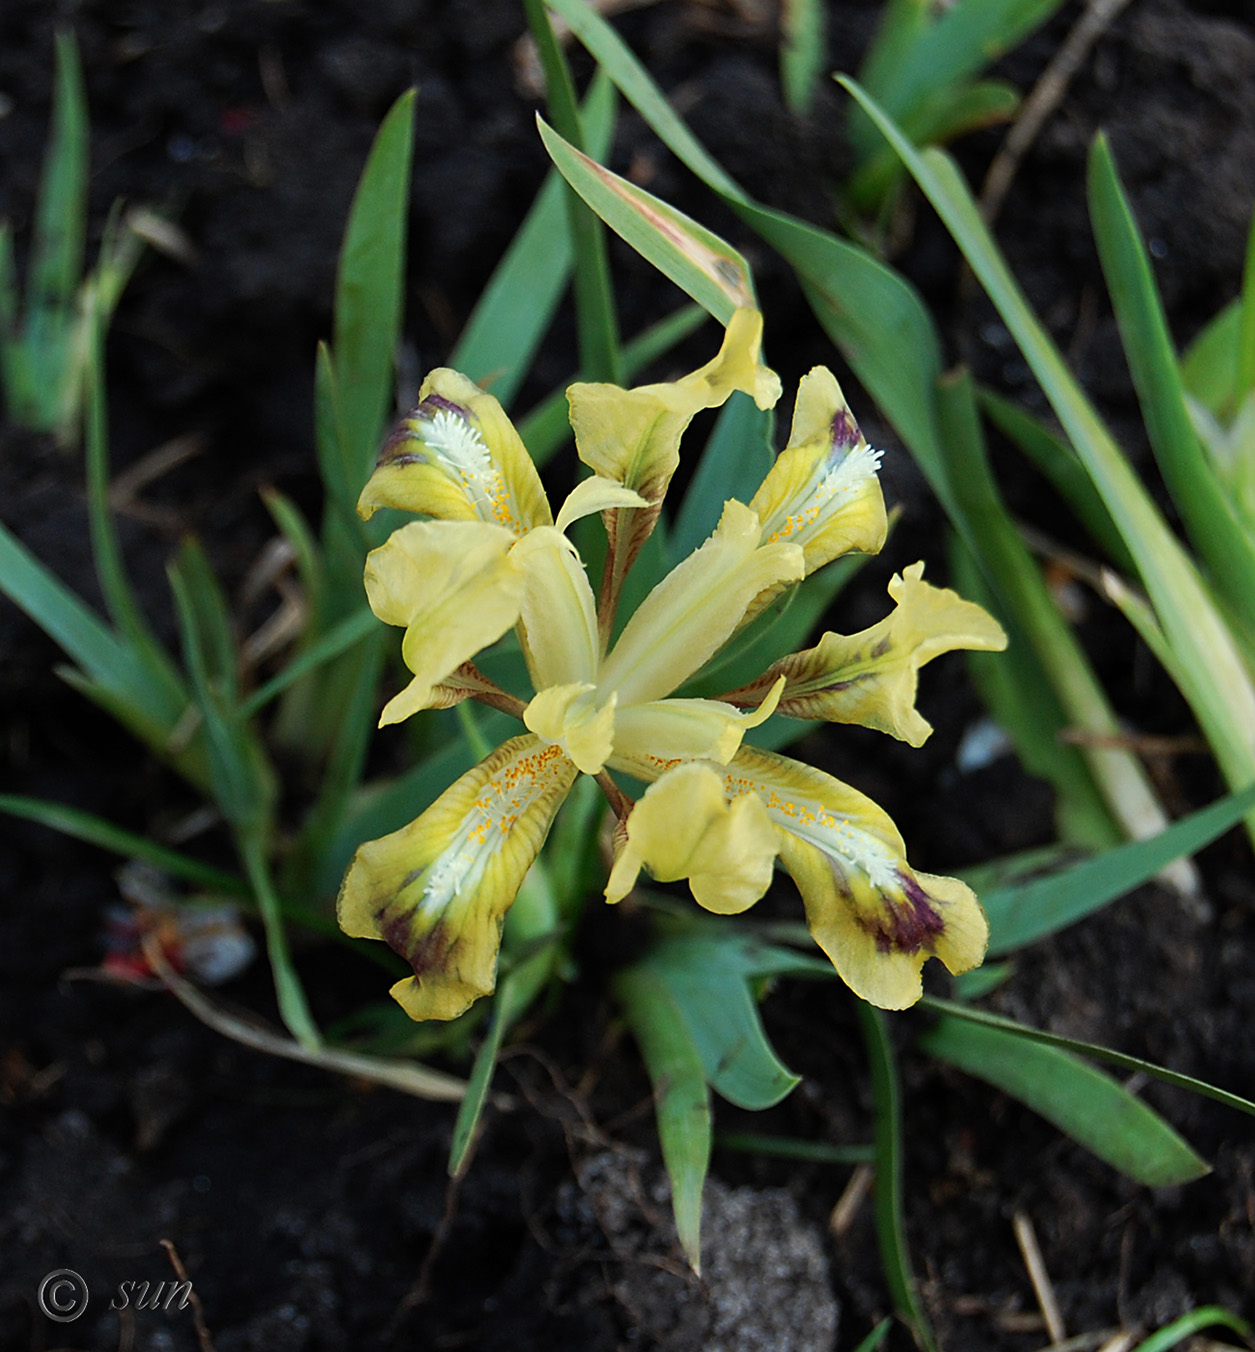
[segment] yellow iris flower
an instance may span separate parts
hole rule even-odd
[[[988,932],[979,903],[963,883],[912,871],[892,821],[865,796],[810,766],[741,744],[745,732],[779,710],[801,716],[864,723],[918,744],[930,730],[913,707],[918,667],[944,650],[1004,646],[999,626],[979,608],[924,582],[917,564],[889,586],[898,608],[881,624],[849,638],[827,633],[816,648],[779,661],[760,680],[715,700],[673,697],[772,597],[846,551],[878,551],[887,529],[876,464],[830,372],[817,367],[801,381],[789,442],[749,505],[728,499],[714,533],[650,592],[611,647],[607,642],[623,577],[657,519],[688,422],[741,389],[765,409],[779,399],[780,381],[760,360],[761,315],[746,309],[733,316],[717,357],[681,380],[631,389],[579,382],[568,391],[578,455],[592,470],[554,517],[532,461],[496,399],[453,370],[432,371],[420,391],[420,402],[389,440],[358,504],[363,516],[386,505],[421,514],[367,558],[368,601],[381,620],[405,628],[401,654],[413,679],[383,710],[381,725],[470,697],[519,715],[527,731],[505,742],[406,827],[359,848],[340,891],[339,922],[349,934],[386,940],[415,970],[391,992],[413,1018],[452,1019],[493,988],[502,921],[578,774],[596,776],[619,819],[607,901],[626,897],[643,867],[661,881],[688,880],[697,903],[716,913],[741,913],[766,893],[777,857],[799,885],[811,931],[848,985],[877,1006],[900,1009],[919,999],[921,967],[933,955],[956,973],[981,962]],[[486,680],[471,659],[513,627],[519,635],[534,692],[526,704]],[[601,512],[611,543],[599,599],[566,532],[573,520]],[[611,777],[615,770],[650,786],[634,805]]]

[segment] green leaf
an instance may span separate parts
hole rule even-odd
[[[1006,510],[991,473],[970,377],[962,369],[948,374],[938,385],[938,408],[948,476],[954,487],[956,506],[997,603],[994,612],[1011,619],[1015,636],[1026,640],[1068,723],[1100,738],[1120,736],[1121,726],[1078,640],[1062,616],[1038,568]],[[1166,821],[1141,762],[1128,751],[1094,744],[1081,749],[1081,755],[1110,812],[1129,836],[1141,837],[1161,830]],[[1051,757],[1052,766],[1063,757]]]
[[[772,1157],[838,1165],[869,1163],[874,1160],[874,1147],[869,1145],[844,1145],[753,1132],[717,1133],[714,1144],[723,1149]]]
[[[763,946],[723,925],[716,930],[681,935],[662,941],[641,964],[661,979],[677,1012],[684,1021],[701,1060],[707,1080],[726,1100],[748,1110],[761,1110],[778,1104],[800,1081],[784,1067],[768,1042],[749,982],[756,977],[814,970],[814,960],[787,949]]]
[[[681,1246],[694,1272],[701,1272],[701,1198],[710,1157],[712,1132],[709,1094],[700,1053],[672,994],[660,975],[643,964],[617,972],[611,986],[641,1051],[654,1090],[659,1136],[664,1162],[671,1182],[673,1211]]]
[[[1230,786],[1238,789],[1255,780],[1255,688],[1232,636],[1194,566],[1073,377],[1009,271],[954,163],[941,151],[919,154],[867,95],[850,81],[842,81],[877,123],[942,218],[1021,349],[1135,560],[1160,624],[1178,660],[1174,672]],[[1255,816],[1248,817],[1248,832],[1255,840]]]
[[[1151,879],[1173,860],[1194,854],[1236,824],[1255,802],[1255,784],[1245,791],[1228,796],[1171,825],[1155,837],[1127,843],[1056,875],[1040,878],[1012,888],[999,888],[981,896],[990,924],[990,956],[1004,954],[1069,926]]]
[[[654,196],[598,164],[571,145],[538,117],[540,136],[559,171],[593,211],[631,246],[724,325],[737,308],[756,305],[747,261],[718,236]]]
[[[169,875],[178,877],[213,892],[235,895],[247,894],[247,889],[239,877],[215,868],[180,852],[161,845],[149,837],[131,832],[95,815],[58,803],[16,795],[0,795],[0,811],[31,821],[128,858],[140,859]]]
[[[892,1325],[892,1318],[886,1315],[855,1348],[853,1352],[877,1352],[883,1345]]]
[[[1113,563],[1126,574],[1135,572],[1136,566],[1105,505],[1071,447],[1025,410],[988,389],[981,387],[976,390],[980,409],[995,427],[1018,447],[1049,481]]]
[[[1027,1026],[1010,1019],[954,1002],[924,995],[917,1008],[929,1010],[986,1027],[1012,1033],[1024,1040],[1072,1052],[1085,1057],[1149,1076],[1162,1082],[1214,1100],[1251,1116],[1255,1116],[1255,1103],[1238,1095],[1195,1078],[1142,1059],[1099,1045],[1061,1036]]]
[[[1251,1327],[1247,1321],[1223,1307],[1214,1305],[1209,1305],[1192,1309],[1158,1329],[1137,1345],[1137,1352],[1167,1352],[1205,1328],[1222,1326],[1235,1333],[1249,1344],[1252,1336]],[[1209,1345],[1213,1350],[1223,1345],[1212,1341]]]
[[[343,472],[349,484],[363,485],[372,469],[384,420],[392,406],[393,366],[403,315],[405,246],[413,136],[414,90],[409,90],[394,103],[378,131],[354,197],[339,260],[335,297],[334,358],[338,386],[337,427]]]
[[[83,270],[88,162],[88,135],[86,99],[77,45],[72,33],[63,31],[56,34],[56,83],[51,134],[44,165],[34,226],[27,320],[37,325],[72,306]]]
[[[214,802],[237,831],[263,831],[267,829],[277,790],[275,775],[259,739],[241,716],[237,704],[236,654],[229,611],[203,550],[191,539],[185,541],[169,570],[183,645],[184,658],[205,737]]]
[[[567,220],[566,187],[556,169],[549,174],[533,206],[479,298],[448,363],[486,388],[508,409],[523,380],[560,299],[571,270],[573,254]],[[608,149],[615,121],[614,86],[600,73],[591,84],[581,117],[585,141],[593,158],[602,159]]]
[[[1019,90],[1002,81],[990,80],[938,90],[917,108],[904,126],[916,144],[944,144],[969,131],[1011,120],[1020,102]],[[880,207],[903,173],[901,164],[891,148],[885,147],[870,155],[866,163],[851,175],[845,187],[845,197],[859,212],[869,212]]]
[[[126,572],[109,499],[109,463],[108,418],[105,389],[104,333],[98,316],[88,327],[85,363],[86,389],[86,463],[88,514],[94,566],[107,609],[124,642],[130,647],[143,671],[143,698],[154,707],[181,711],[187,702],[186,686],[143,615]]]
[[[839,347],[861,383],[903,439],[941,503],[952,516],[953,497],[940,447],[933,390],[941,371],[940,341],[932,320],[915,287],[862,248],[787,215],[744,202],[733,207],[796,271],[810,306],[827,334]]]
[[[575,258],[574,286],[581,368],[594,380],[621,384],[621,355],[618,322],[604,234],[600,221],[579,202],[573,193],[565,193],[569,227]],[[584,130],[577,105],[574,84],[562,46],[555,34],[543,0],[524,0],[524,8],[544,73],[548,110],[559,133],[577,154],[584,150]]]
[[[923,105],[939,102],[940,97],[962,98],[962,89],[950,90],[1000,58],[1059,10],[1064,0],[964,0],[945,9],[935,21],[927,22],[926,17],[939,11],[929,5],[917,4],[911,11],[904,5],[893,11],[897,20],[886,41],[879,40],[859,74],[862,84],[891,117],[908,124]],[[861,159],[877,150],[877,134],[864,118],[851,114],[850,136]]]
[[[271,679],[256,689],[242,704],[242,713],[247,717],[253,716],[296,681],[359,644],[378,629],[380,622],[367,607],[362,607],[359,611],[343,618],[326,631],[320,639],[305,648]]]
[[[1015,963],[1009,962],[986,962],[980,967],[958,975],[954,979],[954,990],[957,998],[963,1001],[974,1001],[982,998],[1004,984],[1015,974]]]
[[[1022,764],[1029,773],[1050,782],[1055,792],[1054,814],[1058,835],[1070,844],[1099,849],[1116,845],[1125,837],[1102,796],[1078,747],[1060,741],[1059,732],[1069,724],[1060,701],[1021,624],[1000,607],[986,577],[967,546],[956,533],[951,539],[951,579],[959,594],[999,616],[1008,636],[1008,648],[1001,653],[966,652],[966,666],[986,708],[1000,729],[1008,735]]]
[[[825,36],[825,18],[822,0],[782,0],[780,21],[781,33],[780,63],[782,83],[786,104],[794,114],[803,115],[809,112],[820,79],[827,63]]]
[[[562,922],[548,860],[554,853],[551,848],[532,865],[506,918],[503,937],[501,968],[489,1023],[474,1062],[466,1093],[455,1122],[448,1166],[450,1177],[461,1175],[467,1167],[505,1034],[519,1020],[554,973]]]
[[[1244,308],[1241,300],[1235,300],[1219,312],[1195,337],[1180,360],[1180,371],[1187,395],[1199,402],[1218,419],[1229,420],[1236,410],[1238,354],[1242,331]]]
[[[909,1325],[922,1352],[937,1352],[936,1342],[919,1297],[905,1234],[901,1095],[894,1049],[881,1011],[859,999],[855,1004],[868,1057],[875,1113],[875,1210],[877,1237],[882,1266],[896,1310]]]
[[[1058,1048],[1031,1043],[1011,1032],[944,1017],[919,1040],[923,1050],[979,1078],[1020,1100],[1097,1156],[1139,1183],[1158,1187],[1189,1182],[1210,1172],[1210,1168],[1161,1117],[1117,1082]]]
[[[1148,255],[1123,192],[1105,136],[1096,137],[1089,157],[1089,205],[1099,255],[1116,314],[1126,355],[1156,460],[1197,553],[1205,560],[1214,586],[1251,634],[1255,635],[1255,536],[1248,534],[1196,433],[1187,407],[1182,379]]]
[[[609,75],[624,96],[683,163],[717,192],[740,200],[744,195],[727,173],[705,150],[685,125],[645,68],[624,44],[610,24],[585,0],[546,0],[547,7],[562,17],[574,34]]]

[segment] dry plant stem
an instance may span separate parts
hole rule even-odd
[[[516,81],[520,93],[532,98],[544,97],[545,82],[534,38],[529,34],[517,40],[513,53]],[[618,12],[654,5],[658,0],[592,0],[590,7],[607,18]],[[571,39],[571,29],[559,15],[551,13],[550,20],[556,37],[561,44],[568,45]]]
[[[1066,1341],[1066,1331],[1050,1279],[1039,1247],[1031,1220],[1025,1211],[1017,1211],[1013,1217],[1013,1229],[1049,1335],[1052,1347],[1056,1347]]]
[[[177,974],[169,964],[154,934],[147,934],[142,941],[143,952],[152,969],[175,997],[198,1019],[221,1034],[255,1050],[341,1074],[380,1083],[422,1099],[453,1102],[465,1097],[466,1086],[463,1081],[443,1073],[403,1062],[368,1056],[333,1048],[307,1049],[294,1041],[228,1013],[209,1000],[193,985]]]
[[[180,1282],[188,1285],[189,1290],[188,1299],[191,1304],[200,1352],[216,1352],[204,1315],[202,1304],[192,1285],[190,1278],[173,1242],[164,1238],[158,1241],[166,1251]]]
[[[1134,1331],[1122,1331],[1101,1346],[1098,1352],[1131,1352],[1141,1339],[1141,1335]]]
[[[986,223],[992,225],[998,214],[1021,160],[1064,97],[1070,84],[1098,39],[1127,5],[1130,0],[1089,0],[1085,10],[1021,106],[1015,121],[989,169],[980,196],[980,212]]]
[[[624,530],[626,511],[622,509],[614,509],[620,511],[618,532],[614,537],[614,544],[607,548],[597,603],[598,633],[602,654],[608,649],[625,571],[621,566],[620,549],[622,540],[627,537]]]
[[[1063,729],[1059,734],[1059,740],[1066,744],[1127,750],[1144,757],[1171,757],[1186,754],[1206,754],[1209,748],[1201,737],[1189,735],[1172,736],[1134,733],[1115,735],[1098,734],[1082,729]]]
[[[1075,1335],[1059,1343],[1051,1343],[1036,1352],[1092,1352],[1103,1349],[1113,1341],[1127,1336],[1126,1331],[1116,1328],[1106,1328]]]
[[[871,1191],[875,1176],[874,1168],[870,1163],[862,1162],[855,1167],[845,1188],[832,1210],[828,1224],[830,1232],[838,1238],[842,1237],[852,1225]]]
[[[634,806],[633,800],[628,797],[611,778],[607,772],[603,770],[596,775],[595,779],[619,821],[624,823]]]
[[[523,701],[505,691],[497,690],[490,691],[477,691],[471,696],[477,701],[521,720],[527,707]]]

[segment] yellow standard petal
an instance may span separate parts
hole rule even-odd
[[[393,507],[445,520],[478,520],[503,526],[516,537],[535,527],[552,524],[551,511],[534,464],[498,401],[460,373],[441,367],[431,372],[421,387],[419,404],[403,419],[383,447],[376,469],[359,498],[358,512],[368,519],[380,507]]]
[[[609,760],[610,767],[648,782],[655,780],[681,761],[704,760],[726,765],[740,748],[745,731],[763,723],[775,709],[785,682],[781,677],[756,710],[743,712],[724,702],[700,699],[668,699],[619,709],[614,734],[614,753]]]
[[[712,361],[677,381],[625,389],[611,384],[578,382],[569,387],[570,420],[580,459],[602,477],[619,483],[643,496],[649,506],[625,515],[620,510],[606,515],[610,551],[621,575],[628,568],[654,527],[666,492],[679,461],[679,443],[696,412],[722,405],[736,389],[751,395],[762,408],[773,406],[780,394],[779,378],[759,361],[763,317],[754,309],[736,310],[726,330],[721,350]]]
[[[590,684],[574,683],[544,689],[537,694],[524,712],[524,724],[546,743],[560,746],[581,772],[591,775],[599,774],[609,757],[614,743],[616,698],[612,696],[600,707],[596,702],[596,689]]]
[[[559,512],[555,525],[557,530],[564,532],[576,521],[594,513],[629,507],[633,508],[646,507],[650,505],[641,495],[614,480],[593,474],[581,481],[568,496]]]
[[[342,885],[338,905],[339,924],[350,936],[383,939],[414,968],[415,975],[396,983],[390,992],[414,1019],[452,1019],[493,989],[502,922],[577,773],[558,747],[543,747],[536,737],[526,736],[509,740],[449,788],[415,821],[395,833],[360,846]]]
[[[643,866],[659,881],[669,882],[687,878],[695,899],[706,909],[721,914],[739,914],[760,899],[770,884],[780,834],[758,796],[742,796],[730,805],[726,799],[721,775],[707,765],[687,764],[675,768],[651,785],[627,818],[626,839],[611,872],[605,894],[608,902],[619,902],[633,887]]]
[[[414,681],[385,707],[379,725],[394,723],[438,701],[435,688],[461,665],[504,634],[518,619],[523,594],[524,574],[509,556],[513,538],[508,530],[484,522],[414,522],[394,532],[385,544],[368,554],[365,571],[366,595],[375,614],[387,623],[406,626],[401,653]]]
[[[704,664],[736,630],[750,602],[764,590],[802,578],[804,563],[800,547],[782,543],[760,546],[761,528],[757,514],[740,502],[729,500],[714,534],[655,587],[634,614],[601,669],[597,683],[602,692],[618,691],[622,705],[645,703],[665,697]]]
[[[982,962],[988,939],[987,921],[972,891],[959,880],[914,872],[905,861],[902,841],[890,818],[867,797],[819,770],[765,751],[743,747],[725,772],[724,787],[730,800],[752,793],[761,799],[780,831],[780,859],[802,893],[809,929],[844,981],[861,997],[882,1008],[901,1009],[916,1003],[922,993],[921,970],[928,957],[937,956],[953,974],[968,970]]]
[[[653,503],[659,502],[678,463],[679,439],[693,416],[700,410],[721,406],[736,389],[751,395],[762,409],[773,406],[781,394],[778,376],[759,362],[763,318],[757,310],[745,309],[735,312],[727,328],[719,354],[707,364],[679,380],[626,389],[605,383],[576,382],[567,390],[571,422],[580,459],[599,475],[636,490]]]
[[[557,685],[594,682],[600,653],[595,601],[586,573],[575,547],[554,527],[535,529],[515,545],[510,558],[521,570],[525,579],[520,614],[520,636],[534,688],[538,691]]]
[[[883,545],[888,525],[877,470],[881,454],[866,443],[830,370],[816,366],[800,382],[790,439],[750,504],[763,522],[763,542],[788,541],[803,546],[808,575],[836,557],[851,551],[877,553]]]
[[[779,705],[780,712],[793,717],[853,723],[883,731],[914,746],[922,745],[933,729],[915,707],[919,669],[940,654],[957,649],[1000,650],[1006,647],[1006,637],[999,624],[978,605],[964,600],[951,590],[934,587],[922,580],[924,564],[920,561],[892,578],[888,588],[897,608],[881,622],[850,637],[827,632],[816,647],[789,656],[774,664],[756,681],[723,697],[731,704],[745,706],[755,703],[775,682],[788,678]]]

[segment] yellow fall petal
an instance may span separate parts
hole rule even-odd
[[[542,689],[524,711],[524,724],[546,743],[559,745],[581,772],[591,775],[599,774],[610,755],[615,737],[616,701],[613,696],[600,708],[595,701],[595,686],[583,683],[574,683]]]
[[[505,527],[516,537],[533,528],[552,524],[552,515],[535,466],[500,404],[466,377],[445,367],[430,372],[420,389],[420,400],[385,443],[375,470],[358,500],[358,512],[368,519],[379,507],[390,506],[444,520],[479,520]]]
[[[715,533],[655,587],[634,614],[601,668],[597,684],[603,692],[617,690],[623,705],[647,703],[664,697],[702,666],[736,630],[750,602],[765,589],[802,578],[804,563],[801,549],[791,544],[760,545],[761,527],[757,515],[742,503],[728,500]]]
[[[551,686],[595,681],[600,652],[595,602],[588,578],[575,548],[557,528],[547,527],[531,531],[512,548],[511,559],[523,573],[524,583],[520,613],[520,636],[534,688],[539,691]]]
[[[643,866],[659,881],[669,882],[687,878],[696,901],[706,909],[719,914],[739,914],[755,903],[769,887],[780,836],[760,799],[750,794],[730,804],[725,797],[721,775],[706,765],[688,764],[675,768],[649,787],[627,817],[625,842],[612,870],[605,893],[608,902],[618,902],[632,889]]]
[[[724,787],[730,799],[753,793],[763,801],[770,817],[781,830],[779,857],[802,893],[809,929],[844,981],[861,997],[882,1008],[901,1009],[913,1004],[922,995],[921,970],[929,956],[938,956],[952,973],[966,971],[982,962],[988,938],[987,921],[972,891],[958,880],[914,872],[905,861],[902,841],[890,818],[867,797],[823,772],[769,752],[743,747],[725,772]]]
[[[883,731],[914,746],[922,745],[933,729],[915,707],[919,669],[940,654],[957,649],[1002,650],[1007,638],[998,623],[978,605],[964,600],[951,590],[934,587],[922,580],[922,561],[895,575],[887,588],[897,607],[881,622],[850,637],[827,632],[816,647],[791,655],[774,664],[759,680],[724,697],[737,706],[754,702],[771,683],[788,678],[779,705],[781,713],[794,717],[853,723]]]
[[[613,755],[608,760],[610,767],[646,781],[654,781],[679,762],[702,760],[726,764],[740,748],[745,731],[763,723],[775,709],[785,682],[780,678],[756,710],[743,712],[724,702],[701,699],[667,699],[620,709],[616,721]]]
[[[385,707],[380,725],[397,722],[430,703],[437,685],[484,647],[500,638],[518,619],[523,592],[523,573],[509,556],[513,536],[505,529],[480,522],[414,522],[394,532],[386,542],[367,556],[364,582],[372,611],[386,623],[406,626],[401,653],[415,680]]]
[[[391,993],[414,1019],[452,1019],[493,989],[502,922],[577,773],[558,747],[544,747],[532,736],[509,740],[449,788],[419,818],[397,832],[360,846],[342,886],[338,904],[339,925],[351,936],[382,939],[411,964],[416,974],[393,985]]]
[[[834,558],[851,551],[877,553],[883,545],[888,524],[877,473],[880,454],[868,446],[851,414],[835,378],[825,367],[815,367],[800,381],[790,439],[750,504],[763,522],[763,543],[787,541],[803,546],[808,576]]]

